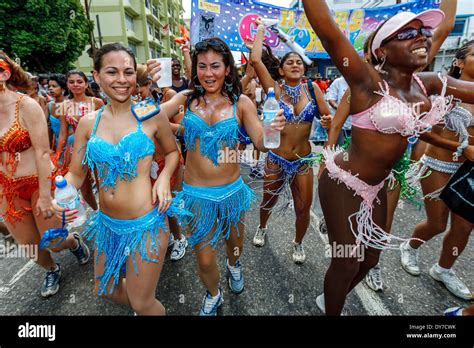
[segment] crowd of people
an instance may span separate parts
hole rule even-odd
[[[80,233],[74,231],[57,249],[40,249],[36,263],[46,270],[40,293],[46,298],[58,292],[61,270],[53,255],[68,248],[82,266],[93,257],[83,238],[94,239],[94,266],[95,294],[128,306],[138,315],[162,315],[167,312],[155,295],[168,247],[173,262],[183,258],[189,245],[193,247],[197,262],[197,275],[206,289],[199,315],[215,315],[224,300],[216,252],[225,242],[227,283],[232,293],[240,294],[246,286],[241,258],[244,246],[245,213],[255,206],[260,191],[259,224],[252,243],[261,248],[272,235],[268,222],[278,206],[292,207],[296,216],[291,250],[294,263],[305,263],[304,238],[308,230],[315,177],[323,213],[319,225],[320,232],[328,234],[329,244],[345,246],[347,251],[342,257],[333,255],[324,280],[324,293],[316,297],[317,307],[327,315],[341,315],[347,295],[363,280],[375,291],[383,291],[384,285],[379,260],[382,250],[398,249],[402,268],[415,277],[421,274],[418,257],[420,247],[447,229],[438,261],[428,273],[456,296],[467,301],[473,298],[469,288],[452,269],[467,244],[474,224],[450,208],[439,196],[462,165],[474,161],[474,41],[469,41],[459,48],[447,74],[422,72],[429,65],[454,25],[456,1],[441,1],[441,10],[429,10],[419,14],[400,12],[384,22],[366,39],[363,58],[358,54],[336,24],[325,1],[303,1],[308,19],[342,76],[328,82],[319,74],[309,80],[303,58],[293,51],[278,59],[264,42],[266,27],[259,18],[254,42],[246,44],[250,54],[246,67],[239,73],[230,48],[218,37],[182,46],[184,75],[181,60],[172,60],[172,86],[158,88],[161,66],[155,59],[139,65],[132,51],[118,43],[103,45],[95,55],[92,79],[79,70],[39,78],[26,72],[5,53],[0,51],[1,211],[5,227],[19,245],[37,245],[46,230],[76,220],[78,211],[61,208],[52,196],[55,176],[60,175],[80,191],[84,202],[94,211]],[[407,199],[426,207],[426,220],[416,226],[409,239],[390,234],[398,200]],[[270,126],[282,136],[278,149],[266,149],[261,115],[264,98],[272,88],[281,108]],[[254,148],[248,185],[241,176],[241,155],[249,144]],[[141,118],[132,110],[143,101],[154,104],[160,112],[149,118]],[[447,309],[447,315],[472,315],[472,307]],[[321,153],[315,153],[318,144],[324,145]]]

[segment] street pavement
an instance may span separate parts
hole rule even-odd
[[[317,180],[315,180],[315,191],[311,223],[304,242],[307,259],[303,265],[295,265],[291,259],[295,217],[294,212],[290,210],[283,214],[273,214],[270,219],[267,243],[263,248],[252,246],[252,239],[258,225],[258,202],[246,216],[246,229],[244,251],[241,260],[244,268],[246,285],[244,292],[239,295],[232,294],[226,284],[224,264],[225,260],[224,245],[219,246],[220,285],[224,288],[224,302],[218,314],[227,316],[242,315],[289,315],[318,316],[322,314],[316,305],[316,298],[323,290],[323,279],[330,261],[325,252],[325,236],[318,231],[317,224],[321,211],[317,195]],[[115,303],[95,297],[93,293],[93,261],[83,266],[78,265],[75,257],[68,250],[55,255],[63,270],[60,291],[51,298],[45,299],[40,296],[40,288],[45,272],[32,262],[21,258],[0,258],[0,315],[134,315],[131,310]],[[400,267],[400,253],[391,249],[382,253],[381,262],[385,291],[374,293],[362,281],[348,297],[344,309],[346,315],[411,315],[434,316],[441,315],[446,308],[456,306],[467,306],[470,302],[459,299],[452,295],[439,283],[429,276],[428,271],[439,257],[443,235],[438,235],[421,248],[420,259],[422,274],[418,277],[412,277]],[[173,263],[167,254],[156,295],[165,307],[169,315],[197,315],[205,291],[197,275],[194,251],[189,247],[184,258]],[[398,236],[409,237],[415,225],[425,219],[425,211],[406,202],[396,210],[392,233]],[[474,289],[474,271],[473,264],[474,246],[472,239],[455,265],[456,272],[470,288]],[[249,168],[243,167],[242,172],[244,179],[248,180]]]

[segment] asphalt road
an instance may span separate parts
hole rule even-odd
[[[258,204],[246,215],[246,230],[244,251],[241,259],[246,277],[245,291],[239,295],[231,294],[224,277],[224,247],[220,247],[219,260],[221,272],[221,284],[224,289],[224,303],[220,311],[220,315],[322,315],[316,305],[316,298],[323,290],[323,279],[330,260],[325,256],[324,237],[317,229],[317,220],[321,213],[315,187],[315,199],[310,227],[304,242],[307,259],[303,265],[295,265],[291,259],[295,217],[292,211],[282,214],[273,214],[270,220],[267,244],[262,248],[255,248],[251,242],[258,223]],[[74,256],[69,251],[63,251],[55,257],[62,266],[63,272],[60,291],[51,298],[45,299],[40,296],[40,288],[45,272],[29,260],[8,257],[0,259],[0,315],[133,315],[132,310],[93,296],[93,262],[79,267]],[[439,235],[422,247],[420,256],[422,275],[414,277],[405,272],[400,265],[399,251],[385,251],[381,260],[385,288],[383,292],[375,293],[362,283],[348,296],[344,311],[348,315],[441,315],[446,308],[454,306],[465,306],[470,303],[454,297],[444,287],[429,276],[428,272],[439,256],[443,236]],[[205,291],[197,276],[195,254],[189,247],[184,258],[172,263],[167,256],[156,294],[167,310],[168,315],[197,315]],[[425,218],[425,212],[406,202],[397,209],[392,232],[399,236],[409,237],[415,225]],[[474,271],[473,264],[474,246],[472,239],[455,266],[455,270],[470,288],[474,289]],[[248,168],[242,168],[243,177],[247,178]],[[0,236],[0,243],[4,243]]]

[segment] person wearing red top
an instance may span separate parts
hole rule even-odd
[[[328,85],[322,78],[321,73],[320,75],[319,73],[315,75],[315,80],[314,82],[316,83],[323,93],[325,93],[328,87]]]

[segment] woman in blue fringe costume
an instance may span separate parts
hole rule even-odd
[[[130,307],[139,315],[165,315],[165,308],[155,297],[156,290],[167,248],[169,236],[164,215],[179,214],[181,210],[171,204],[170,178],[178,163],[178,154],[174,136],[171,130],[167,116],[163,113],[144,121],[138,121],[131,112],[132,102],[130,98],[136,87],[136,61],[132,51],[117,43],[104,45],[97,53],[94,60],[94,78],[110,99],[110,103],[100,109],[81,118],[76,132],[73,153],[69,172],[65,177],[68,183],[80,188],[89,170],[98,174],[98,180],[100,210],[93,216],[84,233],[90,239],[95,235],[95,291],[97,295],[105,297]],[[150,177],[151,162],[155,149],[153,138],[157,141],[166,159],[165,167],[152,188]],[[67,221],[73,221],[76,211],[67,211]],[[57,215],[61,215],[63,209],[54,204]]]
[[[242,254],[244,235],[244,213],[250,209],[251,203],[255,201],[256,195],[243,181],[240,174],[238,143],[239,127],[244,126],[257,150],[268,151],[263,145],[263,128],[258,119],[256,107],[248,97],[242,94],[237,71],[230,48],[219,38],[211,38],[196,44],[192,59],[192,73],[195,91],[182,91],[168,102],[162,104],[162,109],[169,115],[177,114],[181,105],[185,107],[186,111],[182,124],[184,128],[184,138],[188,151],[183,186],[183,190],[177,194],[174,200],[193,213],[193,217],[186,219],[191,233],[188,241],[194,248],[197,256],[198,274],[206,289],[206,294],[203,299],[200,315],[217,315],[217,310],[223,301],[222,290],[219,286],[219,271],[217,263],[217,242],[223,237],[226,241],[227,254],[226,267],[229,286],[232,292],[237,294],[243,291],[244,281],[242,266],[239,259]],[[281,131],[285,124],[282,109],[272,125],[276,130]],[[150,74],[157,80],[158,64],[153,60],[148,62]]]

